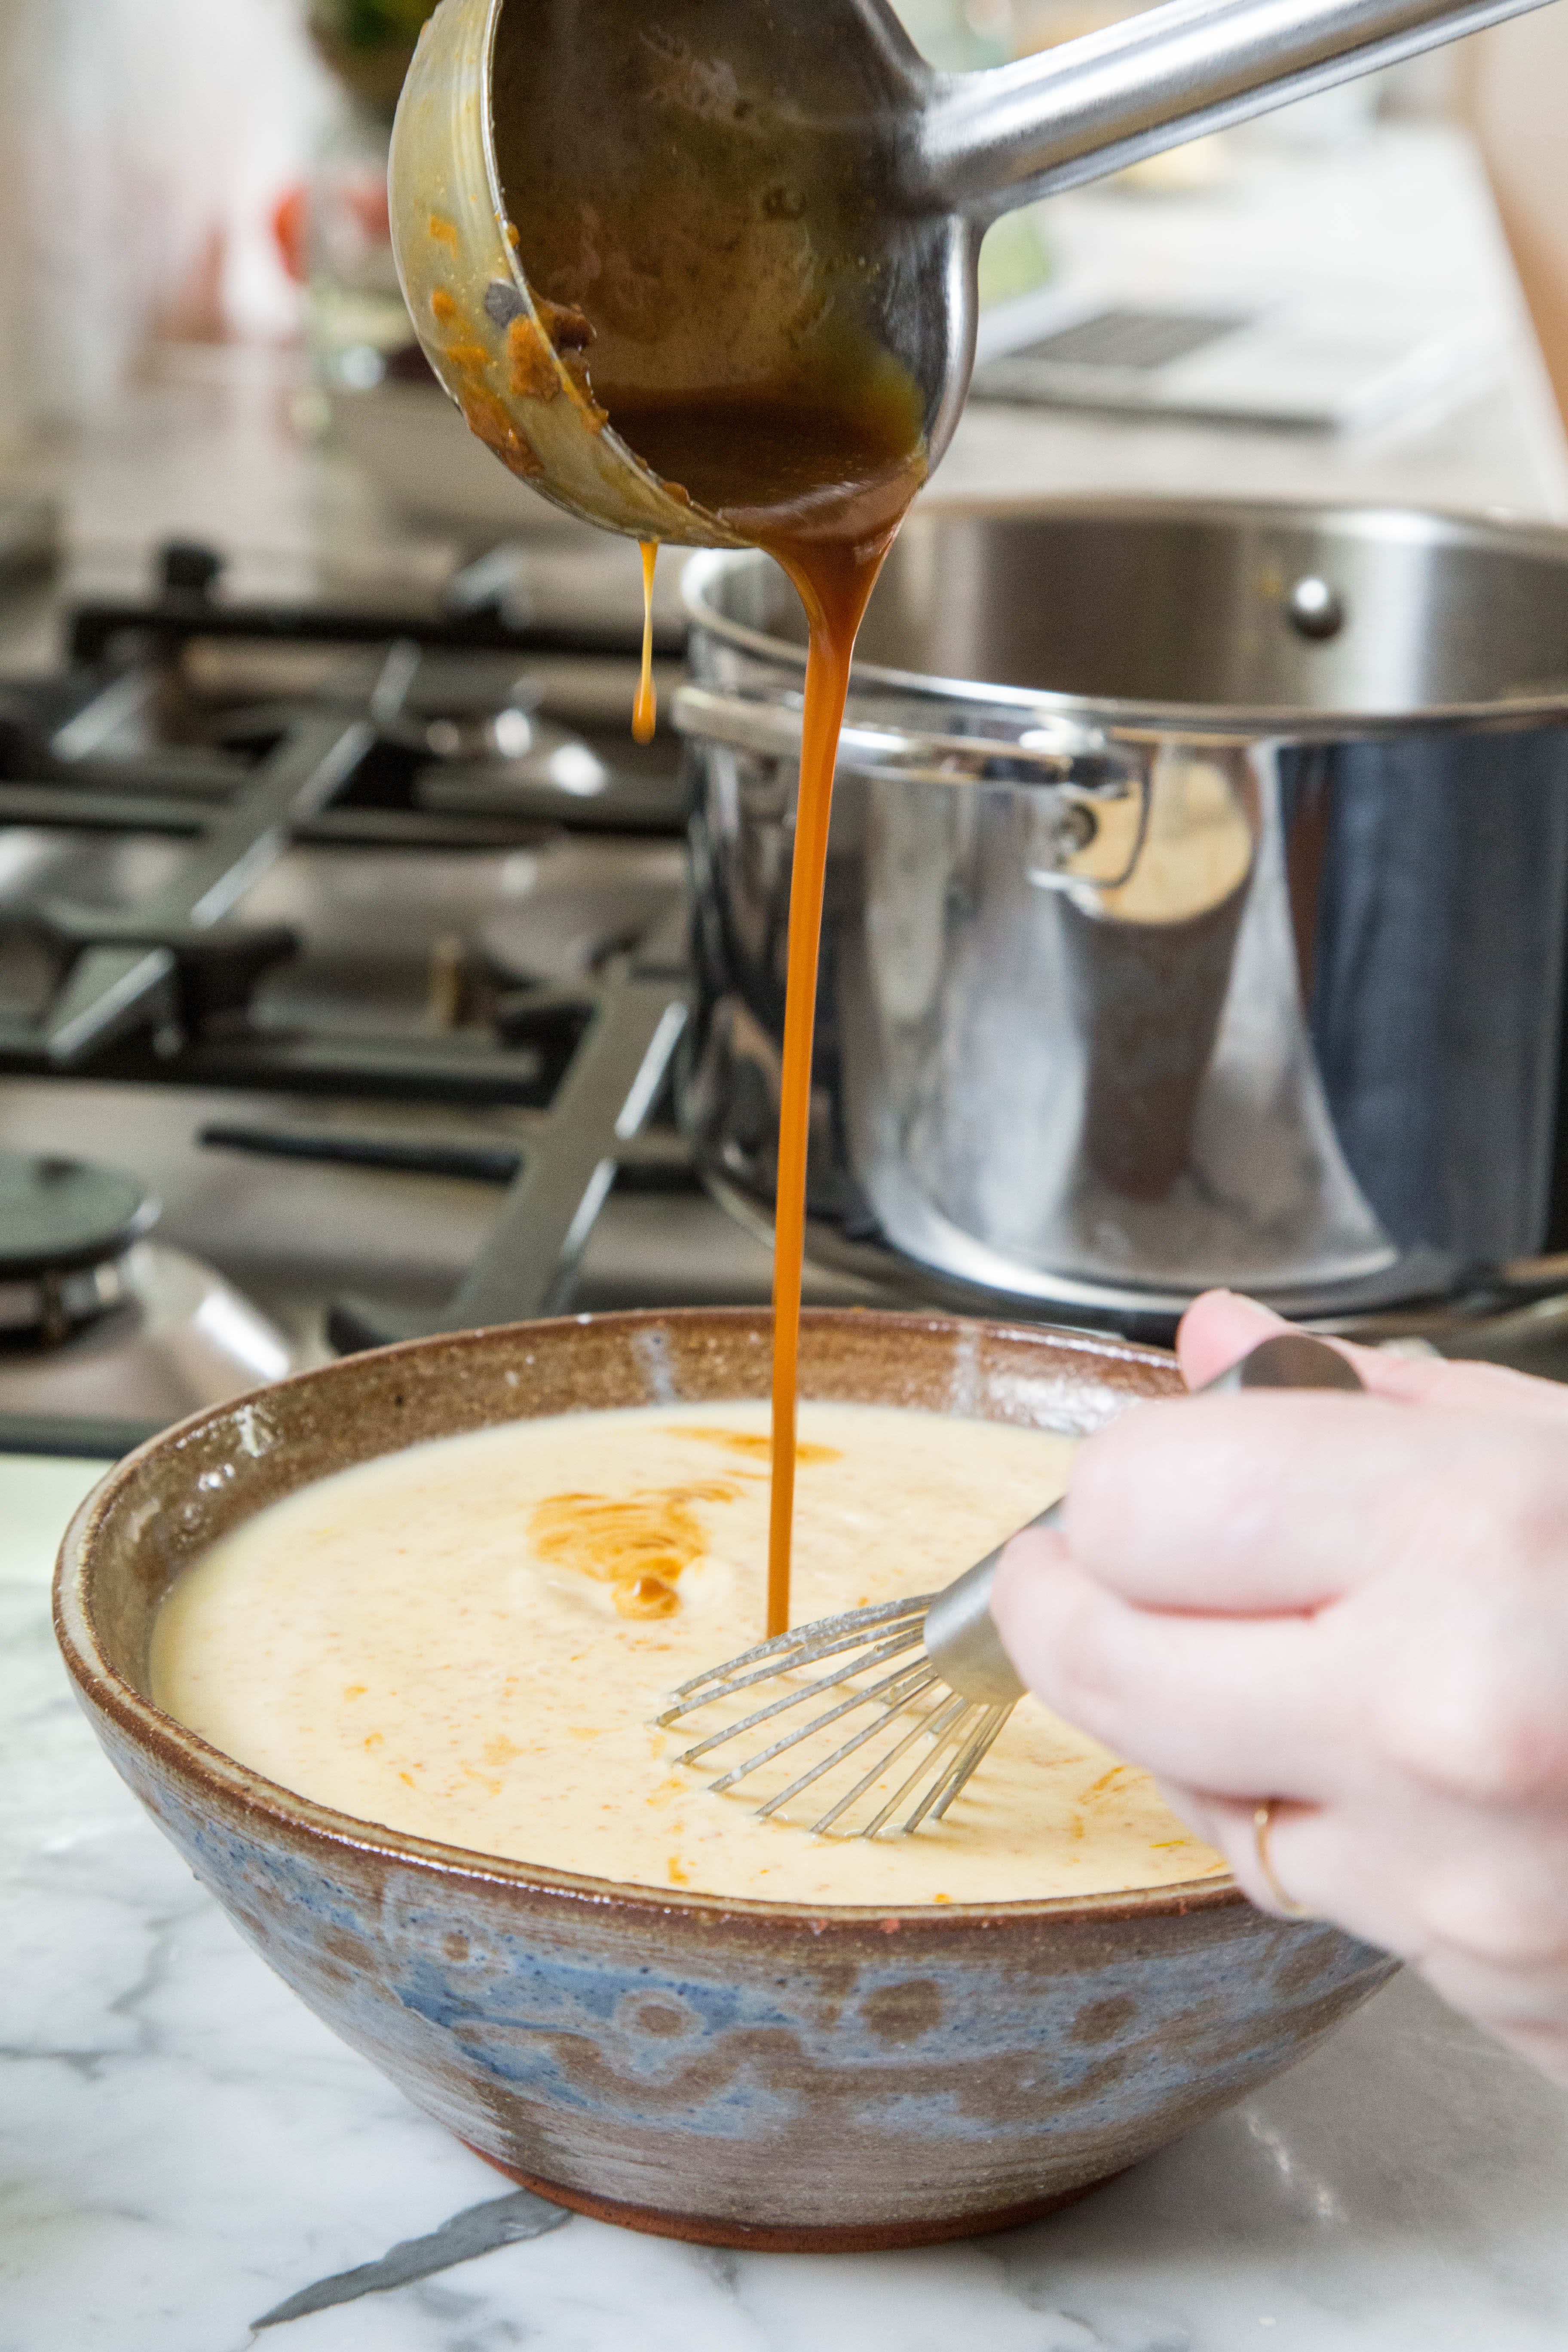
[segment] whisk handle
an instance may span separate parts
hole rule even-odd
[[[991,1706],[1013,1706],[1026,1690],[1004,1647],[990,1609],[991,1593],[1005,1543],[958,1578],[932,1601],[924,1622],[923,1639],[928,1658],[952,1689],[962,1696]],[[1030,1528],[1047,1528],[1059,1522],[1063,1506],[1058,1500],[1028,1524]]]
[[[1364,1384],[1347,1357],[1327,1342],[1301,1330],[1287,1329],[1269,1336],[1226,1371],[1194,1393],[1203,1395],[1235,1393],[1259,1389],[1309,1390],[1322,1389],[1364,1393]]]
[[[924,1644],[929,1659],[955,1693],[990,1706],[1013,1706],[1026,1690],[1002,1644],[990,1608],[992,1589],[1005,1544],[957,1579],[932,1601],[924,1622]],[[1223,1394],[1258,1389],[1363,1391],[1363,1385],[1348,1359],[1322,1340],[1291,1329],[1271,1336],[1198,1393]],[[1064,1507],[1058,1500],[1028,1524],[1030,1529],[1058,1525]]]

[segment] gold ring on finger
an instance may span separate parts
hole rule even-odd
[[[1270,1799],[1256,1805],[1253,1816],[1253,1843],[1258,1872],[1271,1898],[1280,1911],[1289,1917],[1307,1918],[1313,1915],[1288,1894],[1278,1877],[1270,1857],[1268,1842],[1278,1800]]]

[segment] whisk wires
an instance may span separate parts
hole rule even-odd
[[[845,1613],[773,1638],[683,1685],[658,1722],[666,1728],[709,1707],[730,1707],[745,1693],[774,1686],[763,1703],[700,1738],[676,1760],[692,1767],[826,1697],[829,1702],[730,1765],[710,1787],[720,1794],[803,1749],[806,1766],[757,1808],[760,1818],[776,1818],[811,1790],[825,1795],[842,1769],[859,1767],[870,1744],[894,1735],[817,1817],[803,1823],[815,1834],[861,1837],[910,1834],[928,1819],[942,1820],[989,1749],[1012,1710],[963,1699],[948,1689],[924,1653],[923,1627],[931,1595]],[[866,1708],[871,1718],[829,1747],[825,1737]],[[820,1675],[805,1672],[836,1659],[843,1661]],[[886,1783],[907,1762],[889,1792]]]

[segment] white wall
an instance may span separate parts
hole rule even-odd
[[[284,333],[294,321],[294,299],[273,252],[267,217],[278,195],[302,170],[331,94],[300,30],[303,0],[0,0],[0,433],[103,407],[153,326],[171,320],[185,332]],[[1480,138],[1561,401],[1568,404],[1568,0],[1561,0],[1465,44],[1455,53],[1461,105]],[[934,47],[956,37],[964,14],[957,0],[896,0],[917,36]]]
[[[292,297],[273,252],[267,215],[277,197],[301,168],[328,95],[300,30],[299,0],[0,0],[0,430],[92,412],[109,399],[153,324],[171,315],[190,332],[282,332],[293,322]]]

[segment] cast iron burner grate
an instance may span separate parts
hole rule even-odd
[[[638,762],[619,709],[594,740],[543,719],[531,666],[560,656],[634,656],[641,648],[625,630],[512,622],[491,560],[461,577],[439,611],[226,601],[215,552],[182,542],[163,551],[160,592],[146,599],[79,603],[67,615],[67,667],[53,677],[0,685],[0,827],[172,844],[161,879],[128,906],[40,891],[0,902],[0,950],[25,951],[46,975],[26,1014],[0,1013],[0,1074],[504,1109],[517,1149],[233,1120],[203,1130],[208,1147],[504,1183],[507,1198],[489,1240],[443,1312],[416,1322],[349,1298],[330,1310],[330,1336],[345,1351],[414,1332],[517,1319],[561,1308],[596,1213],[613,1185],[692,1186],[689,1157],[673,1131],[651,1127],[686,1019],[687,925],[679,892],[630,940],[567,982],[530,982],[465,958],[431,982],[450,997],[446,1019],[353,1025],[278,1017],[268,986],[305,944],[291,924],[245,919],[245,901],[279,861],[297,850],[521,851],[568,836],[673,839],[684,830],[684,791],[673,761]],[[658,650],[678,654],[680,640],[664,628]]]
[[[20,1334],[51,1346],[111,1308],[121,1294],[116,1270],[127,1252],[156,1222],[158,1206],[133,1180],[111,1170],[55,1156],[32,1157],[0,1150],[0,1345]]]

